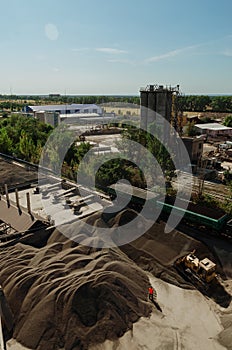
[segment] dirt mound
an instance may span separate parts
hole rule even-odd
[[[0,190],[3,191],[4,189],[4,185],[7,184],[9,188],[13,188],[22,184],[29,183],[34,182],[32,181],[37,181],[38,177],[37,171],[33,170],[28,170],[25,168],[18,166],[15,164],[6,162],[6,161],[0,158]]]
[[[99,212],[87,218],[83,222],[78,221],[62,226],[67,236],[62,235],[57,228],[52,234],[43,248],[32,247],[21,243],[0,251],[0,280],[15,317],[15,324],[14,337],[21,343],[30,348],[40,350],[44,349],[49,350],[61,348],[68,350],[87,349],[91,345],[101,343],[108,339],[112,340],[122,336],[141,316],[150,316],[151,306],[147,300],[147,289],[150,283],[147,276],[140,267],[169,282],[187,288],[193,288],[177,272],[172,266],[177,257],[196,249],[200,258],[206,256],[212,258],[211,253],[204,244],[175,230],[168,234],[164,233],[165,223],[157,222],[140,238],[119,248],[105,249],[96,248],[101,246],[101,239],[96,232],[96,227],[109,227],[109,238],[113,241],[118,238],[113,235],[117,227],[133,219],[135,214],[133,210],[125,210],[105,222]]]
[[[105,249],[99,250],[92,248],[70,244],[69,240],[56,231],[51,237],[47,245],[40,249],[35,248],[21,244],[11,247],[0,252],[0,280],[11,308],[15,317],[15,324],[14,337],[27,347],[40,350],[44,349],[48,350],[56,348],[75,349],[87,349],[90,344],[100,343],[107,339],[115,339],[123,335],[142,316],[149,316],[152,307],[147,301],[147,289],[149,285],[149,280],[143,271],[139,268],[118,249]]]
[[[221,319],[224,330],[220,333],[219,338],[220,343],[224,346],[229,350],[232,350],[232,310],[230,313],[226,314],[223,315]]]

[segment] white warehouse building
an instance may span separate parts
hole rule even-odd
[[[224,126],[224,125],[217,123],[207,123],[205,124],[195,124],[195,129],[202,134],[206,134],[210,136],[232,136],[232,128]]]
[[[66,114],[87,113],[93,113],[102,114],[102,108],[98,106],[95,104],[59,104],[57,105],[48,105],[30,106],[26,106],[24,110],[24,112],[28,113],[32,113],[37,114],[35,113],[55,112],[61,114]]]
[[[28,113],[33,113],[34,117],[42,122],[50,124],[54,127],[65,121],[65,123],[70,124],[77,123],[81,117],[101,117],[103,112],[101,107],[100,107],[95,104],[69,104],[71,105],[65,104],[60,104],[58,105],[49,105],[31,106],[27,106],[24,110]]]

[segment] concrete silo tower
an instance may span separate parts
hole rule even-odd
[[[140,124],[142,129],[148,130],[150,124],[157,120],[158,115],[160,115],[164,118],[171,124],[175,127],[175,120],[177,112],[175,106],[175,98],[179,93],[179,84],[175,87],[165,87],[161,85],[149,85],[145,88],[140,88],[140,96],[141,118],[141,122]]]

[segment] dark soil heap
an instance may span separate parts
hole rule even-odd
[[[14,188],[27,183],[31,183],[38,180],[38,175],[36,171],[31,169],[32,170],[29,170],[23,167],[18,166],[10,162],[11,163],[9,163],[4,160],[0,158],[0,188],[2,192],[4,189],[4,185],[7,184],[9,189]]]
[[[0,281],[15,318],[14,338],[21,343],[30,348],[38,350],[53,350],[62,348],[66,350],[85,350],[91,345],[101,343],[108,339],[113,340],[119,338],[127,331],[133,327],[133,323],[143,316],[148,317],[151,312],[152,304],[148,303],[147,293],[150,282],[145,272],[141,268],[171,283],[187,288],[194,288],[191,284],[186,282],[172,266],[176,258],[196,249],[200,258],[212,255],[204,244],[175,230],[168,234],[164,233],[165,223],[157,222],[141,237],[123,246],[110,249],[91,248],[93,242],[101,244],[101,240],[96,233],[96,227],[109,228],[109,240],[117,239],[114,229],[132,219],[136,213],[132,210],[124,210],[108,221],[102,219],[101,213],[97,213],[86,218],[86,222],[77,221],[62,226],[65,236],[57,229],[52,233],[45,246],[41,248],[36,248],[21,242],[12,247],[5,248],[0,253]],[[69,239],[75,237],[75,242]]]
[[[55,231],[50,238],[46,246],[39,249],[19,243],[0,252],[0,281],[15,318],[15,324],[14,337],[21,343],[30,348],[40,350],[50,350],[62,348],[66,350],[87,349],[89,345],[104,342],[105,339],[116,339],[124,334],[142,316],[149,316],[152,307],[147,301],[147,289],[149,285],[149,281],[144,272],[138,267],[123,253],[118,249],[96,249],[78,245]]]

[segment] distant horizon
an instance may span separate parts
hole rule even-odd
[[[15,97],[13,96],[20,97],[34,96],[37,97],[56,97],[52,95],[57,95],[57,97],[77,97],[93,96],[97,96],[116,97],[140,97],[139,93],[135,94],[108,94],[110,93],[104,94],[105,93],[99,94],[73,94],[75,93],[68,94],[52,93],[42,94],[30,93],[16,94],[18,93],[8,94],[0,93],[0,96]],[[204,93],[186,93],[182,92],[183,95],[188,96],[208,96],[212,97],[223,96],[232,96],[232,93],[208,93],[210,94]]]

